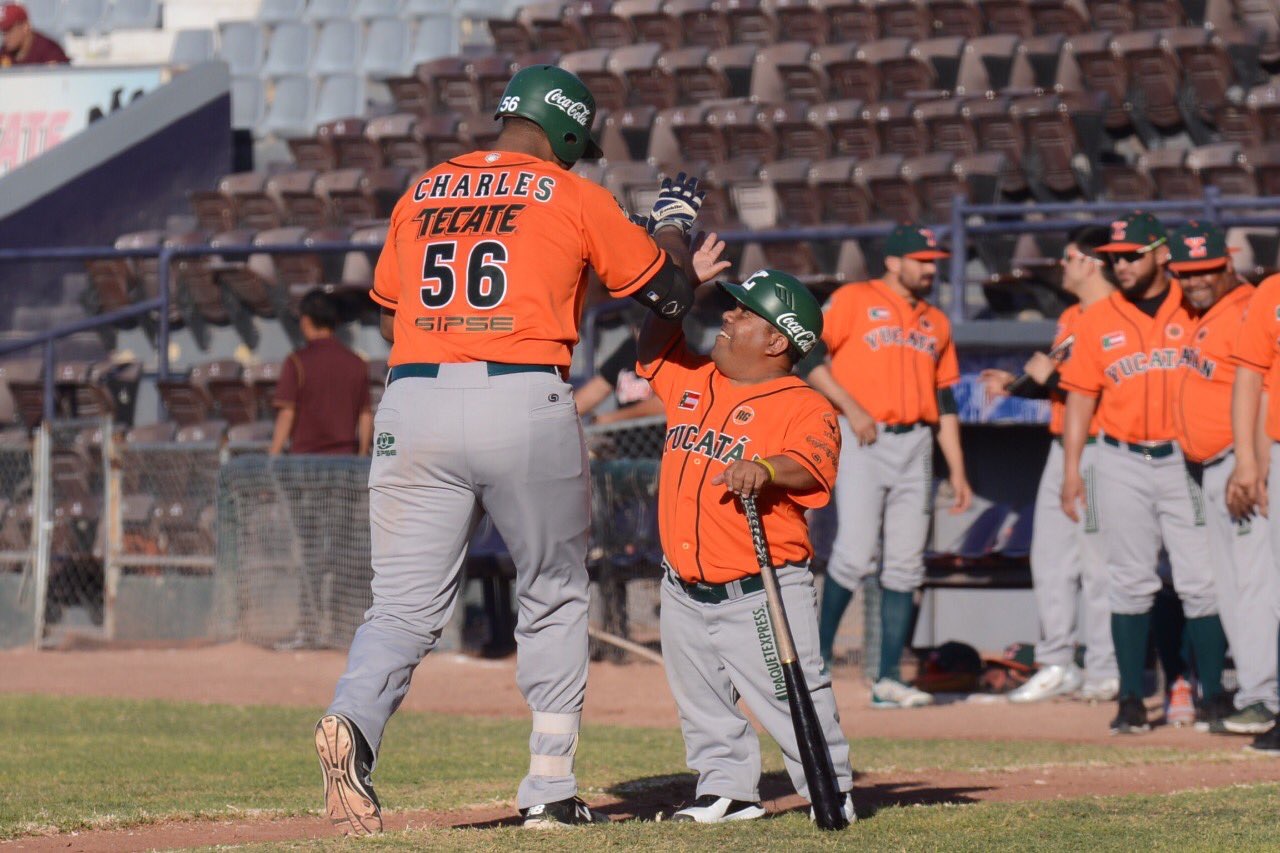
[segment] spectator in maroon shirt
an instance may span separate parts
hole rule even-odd
[[[52,39],[37,31],[31,26],[25,7],[15,2],[0,7],[0,32],[3,36],[3,43],[0,49],[0,68],[21,65],[68,64],[70,60],[60,46]]]
[[[287,358],[282,366],[274,398],[278,410],[270,454],[279,455],[289,441],[291,454],[368,455],[372,434],[372,416],[367,364],[333,335],[339,315],[332,297],[316,288],[305,295],[299,305],[300,327],[307,345]]]

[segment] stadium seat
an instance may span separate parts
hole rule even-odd
[[[1260,196],[1273,196],[1280,195],[1280,145],[1276,142],[1244,149],[1243,155],[1253,172]]]
[[[411,114],[397,113],[372,119],[366,129],[366,136],[380,148],[382,162],[403,167],[413,171],[422,172],[428,168],[427,149],[419,124],[419,119]]]
[[[1155,185],[1158,197],[1165,200],[1192,200],[1202,198],[1203,187],[1197,174],[1186,166],[1186,148],[1166,148],[1149,151],[1139,157],[1139,169],[1147,174]]]
[[[1128,163],[1121,155],[1108,152],[1104,152],[1097,165],[1098,199],[1119,202],[1139,202],[1151,200],[1155,197],[1155,187],[1148,175],[1134,164]]]
[[[522,21],[513,19],[489,18],[487,23],[496,51],[503,54],[513,55],[527,52],[533,49],[533,40],[532,35]]]
[[[1237,81],[1232,59],[1227,49],[1227,42],[1219,33],[1199,27],[1184,27],[1164,32],[1163,38],[1181,66],[1183,89],[1180,99],[1190,114],[1189,119],[1210,122],[1229,101],[1228,94]],[[1261,76],[1266,76],[1259,67],[1256,72]]]
[[[863,102],[857,99],[845,99],[817,105],[810,111],[811,121],[824,127],[832,141],[833,153],[840,156],[848,155],[860,158],[869,158],[879,153],[880,140],[873,123],[864,108]]]
[[[633,44],[637,39],[635,31],[629,18],[619,14],[612,8],[599,8],[593,7],[588,11],[584,12],[578,16],[578,23],[585,35],[587,44],[594,48],[611,50]]]
[[[1089,189],[1082,177],[1075,158],[1081,154],[1081,140],[1075,124],[1094,107],[1087,98],[1077,93],[1066,93],[1061,96],[1053,95],[1014,100],[1011,109],[1022,126],[1027,149],[1034,158],[1035,174],[1027,177],[1035,186],[1045,188],[1058,197],[1082,197]]]
[[[778,142],[779,155],[795,158],[823,159],[831,155],[832,142],[826,128],[814,122],[810,115],[811,111],[805,102],[788,102],[782,105],[766,109]]]
[[[158,29],[160,25],[160,3],[156,0],[113,0],[106,17],[105,22],[107,31],[138,29]]]
[[[757,181],[761,162],[752,157],[741,157],[712,165],[705,171],[704,185],[706,193],[699,214],[700,221],[705,216],[704,229],[709,230],[723,231],[741,229],[744,225],[737,213],[731,188],[738,182]]]
[[[830,84],[830,94],[833,99],[857,99],[865,101],[878,99],[880,88],[880,74],[877,66],[859,57],[860,44],[856,42],[839,42],[816,47],[812,56],[812,64],[823,71]]]
[[[318,126],[314,135],[286,140],[294,162],[298,168],[322,171],[337,168],[339,164],[339,155],[336,145],[338,139],[363,138],[365,127],[363,120],[352,118],[344,118]]]
[[[136,426],[128,429],[125,436],[125,444],[149,444],[172,443],[175,439],[179,425],[173,421],[161,421],[149,424]]]
[[[258,10],[257,19],[265,24],[272,25],[301,21],[305,15],[306,7],[306,0],[261,0]]]
[[[431,116],[419,122],[418,130],[427,149],[427,160],[429,164],[443,162],[473,149],[472,141],[467,123],[456,113]]]
[[[1010,99],[998,96],[991,98],[973,99],[966,101],[965,108],[978,141],[977,151],[1002,153],[1005,159],[1001,182],[1004,193],[1015,196],[1025,193],[1028,187],[1022,168],[1022,161],[1025,138],[1021,124],[1012,116]]]
[[[330,221],[337,224],[352,224],[376,218],[378,213],[376,201],[367,193],[364,182],[366,172],[361,169],[352,168],[329,171],[318,177],[316,190],[318,195],[326,201],[330,211]]]
[[[1158,30],[1170,29],[1183,26],[1187,23],[1184,0],[1133,0],[1135,28]]]
[[[977,139],[973,128],[969,121],[964,100],[957,97],[922,101],[914,106],[915,119],[921,124],[932,151],[948,152],[960,156],[972,154],[977,151]]]
[[[709,125],[718,128],[724,141],[727,159],[734,160],[742,158],[753,158],[760,163],[775,159],[778,152],[778,140],[772,124],[770,111],[752,103],[712,107],[705,117]]]
[[[611,52],[610,48],[592,48],[564,54],[561,59],[560,66],[576,74],[594,95],[598,109],[614,110],[624,108],[627,103],[629,95],[628,84],[624,77],[613,72],[608,66],[608,59]]]
[[[771,10],[768,0],[724,0],[724,11],[728,20],[730,32],[730,42],[734,44],[750,44],[763,47],[776,42],[778,35],[778,23]]]
[[[421,18],[413,32],[413,36],[406,65],[415,66],[454,53],[458,48],[457,30],[452,15],[441,15]]]
[[[264,77],[282,77],[290,75],[306,74],[310,66],[314,52],[315,42],[314,32],[310,25],[299,21],[281,22],[273,29],[267,44],[266,58],[261,69]]]
[[[1129,81],[1127,65],[1116,41],[1108,31],[1095,31],[1071,37],[1064,46],[1072,55],[1080,71],[1083,91],[1103,93],[1108,99],[1104,122],[1108,130],[1117,131],[1129,127],[1131,106],[1128,102]]]
[[[316,41],[315,50],[310,66],[310,73],[317,75],[344,74],[354,73],[359,67],[363,53],[363,26],[358,22],[347,17],[346,19],[326,20],[321,26]]]
[[[955,156],[948,152],[940,152],[905,159],[901,166],[901,178],[906,181],[915,197],[918,220],[930,223],[948,222],[956,193],[966,194],[963,179],[955,168]]]
[[[608,66],[611,71],[625,80],[630,90],[630,106],[650,106],[660,110],[674,106],[679,99],[675,80],[658,62],[665,49],[661,43],[646,42],[616,49],[610,55]]]
[[[524,6],[519,13],[532,37],[533,44],[543,49],[548,49],[566,53],[585,49],[590,46],[571,6],[566,6],[558,1],[550,3],[532,3]]]
[[[258,411],[265,417],[270,417],[274,412],[272,401],[279,378],[280,366],[279,362],[270,361],[247,365],[244,369],[244,381],[253,391],[256,398]]]
[[[321,79],[316,99],[314,112],[310,115],[308,124],[312,126],[344,117],[365,114],[366,104],[363,78],[353,74],[335,74]]]
[[[612,12],[629,23],[635,34],[635,42],[652,42],[661,45],[661,49],[673,49],[684,43],[679,22],[673,17],[662,12],[663,0],[617,0],[611,7]]]
[[[43,404],[43,361],[39,358],[9,356],[0,361],[0,410],[9,414],[3,421],[7,425],[16,417],[27,429],[36,426],[42,418]]]
[[[56,32],[80,35],[98,34],[104,32],[104,20],[106,12],[106,0],[62,0],[57,11],[55,26]]]
[[[874,125],[876,133],[879,138],[879,151],[898,154],[904,157],[912,157],[921,156],[929,150],[929,139],[925,128],[918,118],[913,104],[909,101],[883,101],[866,107],[865,114]]]
[[[823,10],[830,22],[830,36],[828,41],[832,43],[855,42],[870,42],[880,37],[879,25],[871,3],[861,0],[811,0],[813,5]]]
[[[197,424],[211,419],[214,409],[214,403],[208,389],[208,382],[212,379],[241,378],[243,371],[242,365],[233,360],[218,360],[195,365],[184,379],[157,380],[156,387],[172,422],[154,426],[168,428],[167,437],[158,432],[147,433],[149,441],[174,441],[177,427]],[[129,434],[127,440],[134,441],[142,428],[135,427]]]
[[[986,22],[986,33],[991,34],[1013,35],[1022,38],[1031,38],[1034,34],[1034,21],[1029,4],[1030,0],[982,0],[982,9]]]
[[[919,220],[919,202],[909,182],[902,172],[903,156],[891,153],[860,161],[853,171],[853,179],[864,188],[868,197],[872,199],[874,218],[896,222]]]
[[[1224,197],[1254,197],[1258,195],[1258,189],[1249,160],[1242,153],[1238,145],[1229,141],[1199,146],[1189,151],[1186,160],[1186,166],[1197,174],[1204,186],[1215,186]]]
[[[356,0],[352,14],[356,19],[369,22],[379,19],[395,19],[401,14],[403,4],[402,0]]]
[[[854,180],[854,171],[858,164],[874,158],[838,157],[814,163],[810,173],[811,181],[821,204],[824,222],[852,225],[864,224],[872,220],[873,201],[867,194],[865,185]]]
[[[277,200],[283,211],[282,224],[307,228],[319,228],[327,224],[328,213],[322,200],[315,195],[316,171],[309,169],[296,169],[290,171],[273,174],[266,183],[266,192]]]
[[[645,158],[649,149],[652,128],[657,109],[652,106],[635,106],[610,113],[606,119],[606,127],[611,134],[622,140],[627,159],[640,160]]]
[[[1080,78],[1080,71],[1073,55],[1066,50],[1066,37],[1061,34],[1050,34],[1020,41],[1017,53],[1026,64],[1025,69],[1015,66],[1007,84],[1014,87],[1029,86],[1044,90],[1067,91],[1078,91],[1083,88]]]
[[[427,82],[433,91],[433,102],[443,108],[465,113],[472,112],[480,109],[479,95],[470,61],[458,56],[449,56],[440,58],[415,66],[415,76]]]
[[[669,17],[674,18],[680,28],[683,38],[683,43],[690,46],[701,46],[713,49],[724,47],[730,43],[730,27],[727,14],[720,9],[716,0],[668,0],[663,5],[663,12]]]
[[[778,207],[775,217],[779,226],[809,226],[822,224],[822,209],[810,182],[811,161],[807,158],[788,158],[765,164],[761,169],[761,177],[769,185],[777,199]]]
[[[283,211],[276,197],[268,191],[268,175],[261,172],[240,172],[225,176],[219,181],[219,190],[231,200],[236,228],[264,229],[278,227],[283,223]]]
[[[1049,35],[1053,34],[1074,35],[1092,29],[1088,9],[1083,0],[1030,0],[1029,7],[1035,35]]]
[[[229,21],[219,24],[219,56],[228,63],[232,75],[256,75],[262,64],[265,45],[265,36],[259,24],[249,21]]]
[[[724,140],[718,129],[707,125],[705,119],[708,108],[702,105],[689,105],[660,111],[655,118],[648,157],[652,161],[661,165],[690,161],[723,162],[727,157]]]
[[[656,66],[674,81],[676,88],[675,104],[692,105],[707,101],[730,97],[730,83],[726,76],[708,62],[712,50],[704,46],[690,46],[664,52],[657,59]]]
[[[942,89],[953,89],[957,95],[981,95],[989,91],[998,91],[1010,88],[1022,88],[1031,86],[1031,69],[1020,49],[1022,41],[1019,37],[1007,34],[994,34],[971,39],[964,43],[951,87],[941,82]]]
[[[1119,33],[1132,31],[1135,27],[1136,10],[1132,0],[1088,0],[1090,18],[1094,30]]]
[[[263,81],[258,76],[237,76],[232,78],[230,94],[231,100],[231,124],[234,129],[256,129],[262,125],[266,116],[266,101]]]
[[[209,240],[210,247],[226,249],[224,253],[210,256],[208,267],[220,292],[216,297],[216,311],[205,315],[210,322],[219,322],[223,311],[227,321],[234,324],[250,346],[255,345],[257,332],[253,326],[250,314],[265,318],[275,318],[277,303],[272,296],[274,274],[270,259],[264,256],[248,254],[247,247],[256,243],[257,235],[250,230],[235,230],[214,235]],[[208,302],[213,303],[215,299],[211,296]]]
[[[1159,31],[1140,30],[1119,35],[1114,40],[1115,48],[1123,55],[1127,68],[1130,90],[1133,94],[1135,112],[1139,112],[1144,120],[1164,133],[1171,133],[1183,126],[1183,116],[1178,104],[1181,90],[1181,71],[1177,57]]]
[[[274,434],[274,420],[257,420],[252,422],[229,425],[227,432],[227,449],[232,452],[250,452],[255,451],[264,452],[268,449]]]
[[[913,0],[880,0],[874,7],[881,38],[904,38],[910,40],[921,40],[929,38],[933,35],[933,19],[929,9],[924,3]]]
[[[824,74],[811,63],[813,48],[809,42],[790,41],[763,47],[755,56],[755,64],[752,72],[750,94],[753,100],[763,103],[816,103],[827,99],[828,84]]]
[[[305,13],[304,19],[315,23],[326,24],[333,21],[352,21],[354,9],[353,0],[308,0]]]
[[[214,58],[216,54],[213,31],[209,29],[182,29],[175,33],[169,59],[170,65],[183,68],[190,67]]]
[[[939,37],[956,36],[968,39],[981,36],[985,32],[981,11],[978,3],[973,0],[928,0],[927,5],[931,22],[931,35]]]
[[[213,554],[215,546],[212,525],[216,514],[216,507],[198,500],[161,501],[156,510],[158,526],[166,546],[165,553],[182,556]]]
[[[1280,60],[1280,12],[1271,0],[1232,0],[1236,17],[1242,26],[1262,34],[1260,58],[1271,65]]]
[[[175,436],[175,442],[181,444],[221,444],[225,437],[228,426],[228,421],[221,419],[211,419],[202,422],[189,424],[180,427]]]
[[[649,209],[661,183],[661,174],[658,168],[649,162],[641,160],[639,161],[612,163],[606,168],[602,185],[629,210],[636,211]]]
[[[828,41],[831,30],[831,21],[822,8],[805,0],[774,0],[773,12],[778,24],[778,42],[799,41],[814,45],[824,44]]]
[[[304,136],[310,133],[315,125],[311,110],[314,97],[314,82],[306,76],[290,76],[278,78],[272,81],[273,92],[270,103],[260,125],[260,132],[273,134],[282,138]]]

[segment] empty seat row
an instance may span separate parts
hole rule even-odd
[[[32,24],[38,30],[55,35],[70,34],[82,35],[107,33],[118,30],[143,29],[155,29],[160,27],[161,7],[159,0],[23,0]]]
[[[100,361],[62,361],[55,365],[54,388],[54,413],[60,418],[117,417],[132,419],[134,401],[141,376],[141,366],[136,362]],[[0,425],[9,425],[18,422],[29,429],[42,421],[44,409],[43,361],[38,358],[16,358],[0,362]]]
[[[456,10],[457,3],[452,0],[262,0],[258,7],[257,20],[265,24],[272,25],[301,20],[316,22],[347,19],[368,20],[381,17],[416,16],[445,13]]]
[[[233,77],[231,89],[232,127],[253,129],[258,137],[270,135],[285,138],[308,135],[318,125],[344,116],[363,115],[367,108],[366,81],[363,77],[351,74],[335,74],[322,77],[287,76],[266,80],[256,77]]]
[[[221,178],[216,189],[192,191],[188,196],[199,227],[210,232],[223,232],[238,228],[261,230],[290,226],[316,229],[331,225],[355,225],[372,220],[386,220],[416,173],[403,165],[394,163],[385,166],[366,160],[361,166],[352,165],[327,171],[304,168],[270,175],[262,172],[235,173]]]

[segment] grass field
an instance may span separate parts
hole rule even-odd
[[[243,817],[246,813],[286,816],[318,813],[319,779],[309,732],[320,710],[183,704],[168,702],[9,696],[0,696],[0,728],[7,744],[0,756],[0,839],[35,833],[137,825],[168,819]],[[1072,849],[1132,846],[1154,849],[1167,842],[1196,849],[1274,849],[1280,838],[1275,819],[1276,786],[1258,785],[1200,793],[1032,803],[883,808],[856,827],[857,841],[893,849],[989,849],[997,846]],[[446,809],[508,802],[527,764],[527,722],[402,713],[391,722],[376,780],[381,798],[395,810]],[[1188,752],[1172,748],[1126,749],[1103,745],[854,739],[855,766],[862,772],[909,770],[991,771],[1032,766],[1158,765],[1189,760]],[[596,726],[585,729],[578,758],[584,795],[624,798],[657,789],[690,796],[694,778],[686,771],[677,731]],[[521,848],[560,850],[618,846],[674,850],[717,844],[742,849],[769,846],[829,846],[837,840],[817,835],[802,815],[790,814],[746,827],[684,827],[634,822],[567,835],[519,834]],[[516,829],[498,828],[391,833],[372,842],[379,849],[437,848],[506,849],[517,843]],[[1227,743],[1221,752],[1195,752],[1196,762],[1239,761],[1238,743]],[[764,770],[776,772],[783,766],[775,745],[766,741]]]

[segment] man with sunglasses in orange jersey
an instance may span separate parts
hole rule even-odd
[[[882,279],[845,285],[834,292],[825,308],[823,348],[809,360],[822,360],[808,372],[807,380],[840,410],[843,447],[835,495],[838,526],[824,583],[820,625],[821,651],[829,667],[836,630],[858,584],[877,573],[877,554],[881,557],[880,661],[872,693],[872,705],[881,709],[930,705],[933,696],[903,683],[898,667],[914,617],[914,594],[924,581],[924,551],[933,511],[932,446],[934,431],[950,472],[954,513],[964,512],[973,496],[965,474],[956,403],[951,389],[961,376],[946,314],[924,301],[932,289],[937,261],[950,256],[940,249],[932,232],[913,223],[897,226],[885,239],[886,271]]]
[[[1208,718],[1223,716],[1222,672],[1226,642],[1219,616],[1202,494],[1186,468],[1173,421],[1181,375],[1194,320],[1185,307],[1181,287],[1167,276],[1168,238],[1163,225],[1150,214],[1138,212],[1111,224],[1111,241],[1097,249],[1110,263],[1119,291],[1082,313],[1071,359],[1063,367],[1061,385],[1068,393],[1064,426],[1064,476],[1061,499],[1064,512],[1075,521],[1081,517],[1085,494],[1081,460],[1095,412],[1099,434],[1094,456],[1097,511],[1110,584],[1111,626],[1120,681],[1118,711],[1110,726],[1112,733],[1123,734],[1149,730],[1143,679],[1155,595],[1162,585],[1156,568],[1162,543],[1170,557],[1173,584],[1186,614],[1186,629],[1200,676],[1202,713]]]
[[[1276,636],[1279,625],[1275,608],[1274,563],[1266,524],[1247,516],[1233,517],[1226,499],[1227,482],[1234,466],[1230,399],[1237,366],[1233,359],[1242,330],[1242,318],[1255,289],[1236,277],[1222,228],[1192,222],[1170,236],[1169,274],[1181,284],[1185,302],[1195,316],[1195,325],[1188,330],[1190,354],[1185,360],[1175,405],[1175,428],[1192,474],[1203,489],[1221,619],[1236,667],[1239,688],[1228,716],[1207,721],[1210,731],[1258,735],[1270,728],[1277,709]]]

